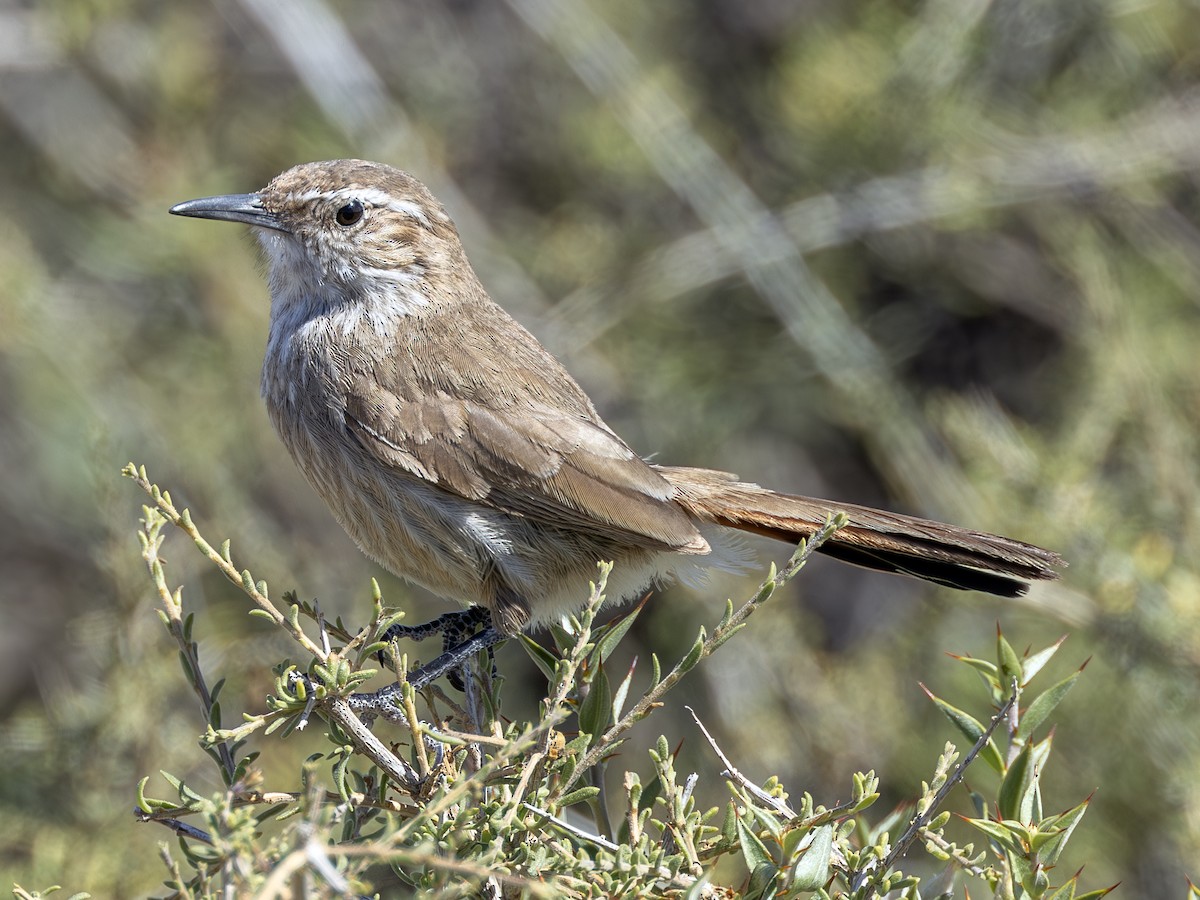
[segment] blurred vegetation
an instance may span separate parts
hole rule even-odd
[[[0,8],[0,368],[0,751],[0,870],[28,887],[58,883],[99,896],[143,896],[160,884],[159,831],[131,816],[137,782],[166,768],[206,795],[220,789],[197,747],[198,709],[159,624],[134,535],[142,498],[117,472],[136,458],[232,541],[257,574],[355,623],[370,617],[370,576],[416,619],[445,608],[376,569],[354,549],[282,453],[255,395],[268,305],[255,246],[238,228],[169,219],[165,208],[184,198],[254,189],[296,161],[349,156],[379,159],[413,171],[447,204],[491,293],[565,360],[619,434],[664,461],[727,468],[772,487],[897,508],[1025,538],[1059,550],[1072,562],[1064,580],[1014,604],[816,563],[748,627],[756,652],[718,655],[680,686],[652,733],[635,736],[625,752],[641,760],[660,732],[685,738],[677,770],[713,766],[682,705],[695,706],[723,749],[754,781],[772,775],[832,806],[855,771],[876,770],[890,806],[917,797],[941,743],[956,736],[916,683],[945,677],[936,694],[959,695],[939,658],[944,651],[985,655],[998,620],[1015,646],[1045,647],[1067,631],[1072,659],[1095,658],[1058,718],[1047,811],[1064,811],[1099,787],[1070,849],[1091,889],[1122,880],[1125,896],[1182,896],[1200,858],[1200,488],[1196,422],[1200,420],[1200,192],[1200,8],[1188,2],[784,0],[410,2],[52,0]],[[176,536],[164,550],[203,623],[199,655],[229,678],[222,696],[231,709],[261,710],[287,642],[245,614],[243,598]],[[668,590],[649,604],[620,652],[677,659],[727,596],[746,596],[755,582],[717,579],[705,594]],[[545,681],[512,647],[499,651],[511,715],[529,720]],[[302,761],[319,736],[264,743],[261,766]]]

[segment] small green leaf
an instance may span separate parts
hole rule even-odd
[[[188,788],[182,780],[170,774],[163,770],[160,770],[160,774],[176,789],[182,801],[186,804],[193,804],[201,802],[203,798],[195,792]]]
[[[1003,848],[1018,856],[1024,856],[1025,850],[1022,841],[1024,830],[1019,833],[1014,833],[1013,829],[1005,823],[979,819],[968,818],[964,820],[998,843]]]
[[[640,604],[628,613],[605,627],[603,635],[599,639],[593,652],[593,660],[598,656],[599,662],[604,663],[616,648],[634,623],[642,609],[642,605]]]
[[[834,833],[834,828],[830,823],[817,828],[807,849],[794,870],[792,881],[792,887],[797,890],[818,891],[829,878],[829,873]]]
[[[780,821],[773,815],[769,812],[755,805],[750,805],[748,811],[768,834],[773,841],[782,844],[783,838],[783,830]]]
[[[574,790],[558,800],[559,807],[564,808],[582,802],[586,801],[596,796],[600,793],[600,788],[593,786],[586,786]]]
[[[1033,732],[1041,725],[1071,689],[1081,673],[1082,668],[1039,695],[1029,706],[1019,722],[1016,734],[1026,738],[1032,737]]]
[[[186,679],[190,682],[195,682],[195,675],[190,660],[184,653],[180,652],[179,656]]]
[[[603,667],[597,670],[588,691],[580,705],[578,716],[581,731],[596,737],[600,735],[608,725],[612,704],[612,698],[609,683]]]
[[[1077,879],[1073,877],[1064,884],[1044,896],[1041,900],[1075,900],[1075,891]]]
[[[969,656],[950,654],[952,658],[964,663],[977,672],[994,697],[999,697],[1005,689],[1002,687],[999,667],[995,663]]]
[[[385,633],[394,625],[401,623],[407,614],[402,610],[396,610],[381,618],[377,627],[377,633],[382,636]]]
[[[662,781],[660,777],[656,776],[642,789],[638,804],[638,811],[648,809],[660,795],[662,787]]]
[[[782,853],[783,867],[791,866],[802,850],[806,849],[811,841],[811,829],[806,827],[798,827],[790,829],[783,833],[780,843]]]
[[[1050,660],[1069,636],[1064,634],[1052,645],[1030,656],[1025,660],[1023,665],[1026,683],[1030,682]]]
[[[1067,812],[1043,820],[1039,827],[1060,829],[1060,832],[1056,835],[1041,848],[1041,859],[1044,865],[1051,866],[1056,863],[1070,838],[1075,828],[1086,812],[1090,801],[1090,797]]]
[[[347,780],[347,768],[352,758],[351,754],[343,753],[337,753],[337,758],[332,768],[332,773],[335,787],[339,794],[343,802],[348,802],[350,793],[350,786]]]
[[[1035,768],[1031,762],[1031,748],[1027,743],[1011,763],[1001,785],[997,799],[997,810],[1003,819],[1015,819],[1025,822],[1030,822],[1028,814],[1022,815],[1027,805],[1027,794],[1036,788],[1036,777]]]
[[[151,803],[145,795],[145,788],[149,780],[149,776],[144,776],[138,783],[136,791],[136,802],[138,807],[145,813],[151,813],[153,810]]]
[[[561,754],[563,756],[579,756],[587,751],[590,737],[586,734],[581,734],[565,745]]]
[[[769,565],[767,576],[764,580],[759,590],[751,601],[755,604],[760,604],[766,602],[773,594],[777,586],[778,573],[776,565],[772,560]]]
[[[1109,887],[1093,891],[1077,896],[1074,900],[1099,900],[1115,890],[1119,886],[1119,882]],[[1190,896],[1195,895],[1195,889],[1189,892]]]
[[[347,681],[345,687],[349,689],[355,688],[376,676],[378,673],[378,669],[366,668],[353,673]]]
[[[933,832],[937,832],[944,828],[951,818],[951,812],[947,810],[940,813],[932,819],[926,827],[927,831]]]
[[[362,647],[358,654],[360,661],[374,656],[379,653],[388,649],[388,643],[383,641],[375,641]]]
[[[688,672],[699,662],[704,648],[704,641],[706,637],[706,632],[702,625],[696,640],[684,658],[679,665],[679,669],[681,674]]]
[[[612,718],[614,721],[619,720],[629,691],[631,687],[631,682],[636,666],[636,657],[614,694],[612,704]]]
[[[745,627],[749,623],[743,622],[731,628],[728,628],[725,632],[714,638],[710,651],[714,651],[726,642]]]
[[[563,627],[562,623],[556,622],[548,626],[548,629],[560,654],[563,654],[573,647],[575,642],[575,631],[569,631]]]
[[[921,688],[950,721],[972,744],[980,740],[986,729],[983,725],[967,713],[942,700],[930,691],[922,683]],[[1004,774],[1004,762],[994,742],[990,738],[980,753],[980,757],[998,773]]]
[[[552,681],[555,677],[555,669],[559,660],[552,652],[524,634],[520,634],[519,637],[525,650],[529,656],[548,679]]]
[[[756,835],[739,819],[737,823],[738,838],[743,857],[750,875],[750,880],[744,897],[761,897],[778,874],[778,869],[772,857]]]
[[[737,823],[738,819],[736,805],[731,801],[725,805],[725,812],[719,832],[720,838],[720,843],[724,844],[732,848],[737,838]]]
[[[991,676],[990,680],[998,684],[999,674],[999,668],[996,664],[989,661],[969,656],[962,655],[950,654],[954,659],[963,663],[983,674],[987,676]]]
[[[1023,683],[1021,662],[1011,645],[997,626],[997,655],[1003,677],[1006,683],[1015,677],[1018,684]]]

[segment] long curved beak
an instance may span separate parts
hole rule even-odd
[[[287,233],[291,232],[277,217],[263,206],[261,195],[252,193],[226,195],[203,198],[182,202],[170,208],[169,212],[174,215],[237,222]]]

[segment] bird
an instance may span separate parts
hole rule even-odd
[[[869,507],[772,491],[728,472],[647,461],[603,421],[590,397],[551,352],[492,299],[472,269],[452,219],[426,186],[406,172],[378,162],[346,159],[301,164],[280,173],[260,191],[188,200],[169,209],[176,215],[252,225],[267,260],[271,312],[260,388],[273,426],[299,469],[362,551],[396,574],[464,607],[427,627],[445,632],[445,653],[420,671],[425,682],[459,666],[468,654],[581,610],[600,560],[614,563],[605,591],[609,603],[624,603],[670,581],[698,582],[712,568],[737,570],[747,565],[742,532],[795,544],[809,537],[837,512],[847,521],[818,549],[841,561],[956,588],[1015,598],[1033,581],[1056,579],[1065,563],[1060,554],[1023,541]],[[422,625],[397,633],[423,637]]]

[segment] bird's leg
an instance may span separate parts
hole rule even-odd
[[[417,625],[395,624],[382,635],[382,639],[389,642],[403,638],[419,641],[439,633],[443,636],[443,653],[434,662],[453,654],[473,636],[492,628],[491,614],[485,606],[472,606],[467,608],[446,613],[428,622]],[[454,667],[448,677],[450,684],[459,691],[463,691],[465,686],[461,673]],[[429,676],[425,683],[417,685],[413,677],[435,664],[431,663],[410,673],[409,680],[418,689],[438,677],[442,672]],[[494,658],[491,649],[496,640],[486,645],[489,652],[489,659],[495,676]],[[386,650],[380,653],[381,661],[387,663]],[[463,652],[460,656],[464,664],[470,655]]]
[[[490,615],[486,627],[426,664],[408,673],[407,680],[415,690],[420,690],[441,676],[459,668],[475,654],[482,650],[491,648],[508,637],[490,624]],[[348,698],[351,707],[358,712],[383,712],[384,707],[392,706],[392,698],[400,691],[400,685],[396,683],[373,693],[355,694]]]
[[[471,606],[467,608],[446,613],[430,621],[417,625],[394,624],[380,638],[385,641],[404,638],[420,641],[439,632],[444,635],[444,651],[461,642],[464,638],[478,630],[482,626],[491,625],[490,615],[485,606]]]
[[[487,626],[470,637],[446,651],[432,661],[409,673],[408,680],[418,691],[444,674],[450,673],[452,683],[457,670],[464,666],[477,652],[487,649],[490,657],[493,646],[509,637],[489,623]]]

